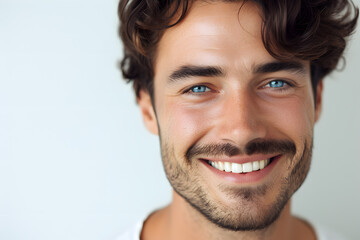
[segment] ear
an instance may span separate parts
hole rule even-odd
[[[316,123],[319,119],[322,111],[322,100],[323,84],[323,80],[320,80],[318,84],[317,85],[316,90],[316,94],[315,105],[316,103],[315,110],[315,121]]]
[[[148,92],[144,90],[140,90],[139,95],[139,97],[137,97],[137,102],[139,105],[143,119],[144,124],[147,129],[153,134],[158,135],[158,128],[156,116],[152,103],[151,98]]]

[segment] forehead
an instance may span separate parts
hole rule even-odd
[[[180,64],[202,64],[206,65],[210,64],[223,65],[222,67],[238,70],[245,68],[249,69],[258,61],[269,61],[274,60],[264,48],[261,37],[261,27],[262,23],[260,7],[251,1],[244,4],[240,2],[213,2],[209,3],[200,1],[195,1],[184,20],[177,25],[165,31],[158,45],[157,54],[155,61],[155,77],[168,71]]]

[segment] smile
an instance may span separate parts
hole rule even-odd
[[[266,159],[258,161],[254,161],[240,164],[238,163],[227,162],[217,161],[211,161],[207,160],[207,163],[211,166],[221,171],[229,172],[234,173],[248,173],[266,168],[271,162],[273,158],[268,158],[270,159]]]

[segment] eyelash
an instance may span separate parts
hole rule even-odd
[[[262,87],[260,88],[266,88],[273,89],[276,91],[283,92],[281,91],[286,91],[290,88],[295,87],[295,85],[294,84],[282,79],[273,79],[269,81]],[[211,92],[212,90],[211,88],[204,84],[197,84],[199,85],[194,85],[186,89],[181,93],[186,94],[198,95],[205,94],[208,92]],[[283,85],[279,87],[272,87],[269,85],[273,82],[282,82]],[[202,92],[194,92],[193,89],[198,87],[202,87],[206,88],[206,90]]]
[[[294,84],[293,84],[288,81],[281,79],[274,79],[270,81],[265,84],[262,88],[266,88],[273,89],[276,91],[285,91],[292,87],[294,87]],[[273,82],[282,82],[283,85],[278,87],[272,87],[269,85]]]
[[[195,85],[190,87],[183,91],[184,94],[188,94],[199,95],[204,94],[208,92],[211,92],[212,90],[211,88],[203,84],[201,86],[201,84],[199,85]],[[198,87],[202,87],[206,88],[206,90],[202,92],[194,92],[193,89]]]

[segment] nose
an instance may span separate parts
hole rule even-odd
[[[217,130],[217,135],[225,142],[230,142],[240,147],[245,147],[246,144],[256,139],[262,139],[266,137],[267,132],[267,128],[260,104],[256,99],[256,95],[246,91],[234,91],[234,93],[224,96],[222,103],[221,109],[216,126]]]

